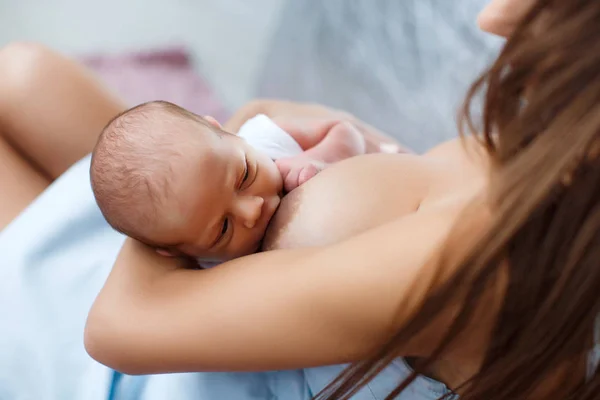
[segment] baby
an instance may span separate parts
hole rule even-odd
[[[99,207],[107,221],[114,229],[153,247],[162,255],[192,257],[202,266],[228,260],[258,251],[267,227],[277,208],[284,191],[284,177],[288,190],[308,180],[327,164],[365,152],[364,139],[358,131],[335,125],[318,137],[297,133],[292,137],[263,114],[248,121],[237,135],[224,131],[216,120],[210,117],[203,118],[173,104],[159,101],[143,104],[126,111],[111,121],[102,132],[92,155],[91,170],[91,183]]]

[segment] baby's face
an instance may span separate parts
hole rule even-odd
[[[256,252],[259,248],[269,222],[279,204],[283,185],[281,175],[274,162],[265,155],[256,151],[242,139],[234,135],[228,134],[219,135],[211,132],[205,134],[201,145],[193,145],[186,149],[185,158],[190,160],[177,168],[174,180],[171,184],[175,201],[173,217],[169,224],[171,233],[177,236],[173,250],[207,261],[224,261]]]

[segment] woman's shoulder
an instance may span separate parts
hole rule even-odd
[[[443,163],[453,169],[462,169],[464,173],[481,175],[483,173],[487,173],[490,167],[488,153],[475,136],[465,136],[465,137],[453,139],[440,144],[432,148],[423,155],[427,160]]]

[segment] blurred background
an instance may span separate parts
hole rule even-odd
[[[132,103],[159,98],[174,101],[201,114],[214,114],[222,119],[250,99],[264,96],[318,102],[344,109],[398,138],[420,152],[444,139],[456,135],[455,120],[456,110],[469,84],[496,53],[500,41],[478,31],[474,18],[487,0],[110,0],[0,0],[0,45],[21,40],[41,42],[84,62],[118,92]]]

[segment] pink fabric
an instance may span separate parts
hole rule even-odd
[[[164,50],[132,53],[117,55],[95,55],[82,58],[83,63],[96,72],[101,79],[118,94],[132,105],[153,100],[164,100],[172,102],[200,115],[210,115],[223,122],[229,115],[208,84],[195,71],[189,53],[180,48],[170,48]]]

